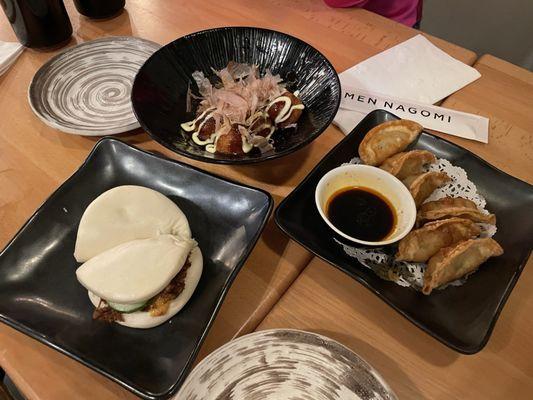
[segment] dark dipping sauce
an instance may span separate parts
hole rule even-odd
[[[357,239],[367,241],[380,241],[386,238],[394,229],[396,222],[396,217],[394,209],[386,198],[377,192],[371,189],[362,187],[348,187],[335,192],[328,200],[326,206],[326,213],[329,220],[337,229],[350,236]]]

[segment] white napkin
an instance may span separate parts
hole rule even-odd
[[[9,67],[13,64],[25,48],[20,44],[15,42],[4,42],[0,41],[0,75],[6,72]]]
[[[423,104],[434,104],[477,79],[481,76],[478,71],[454,58],[435,46],[421,34],[376,55],[358,64],[339,74],[341,86],[345,85],[373,93],[378,93]],[[356,111],[339,109],[334,121],[345,133],[349,133],[365,115]]]

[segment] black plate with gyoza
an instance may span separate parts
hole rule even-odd
[[[467,150],[424,131],[412,147],[431,151],[439,158],[443,158],[464,169],[487,203],[487,209],[497,216],[497,232],[494,238],[504,248],[504,255],[489,260],[461,286],[447,288],[433,293],[429,296],[382,279],[347,254],[335,239],[343,240],[334,234],[318,213],[315,203],[315,189],[322,176],[332,169],[358,156],[358,146],[368,131],[381,123],[397,119],[393,114],[383,110],[376,110],[367,115],[347,137],[328,153],[309,175],[277,208],[275,218],[277,223],[284,232],[312,252],[357,280],[417,326],[448,346],[462,353],[471,354],[480,351],[486,344],[501,311],[528,260],[533,244],[533,220],[527,218],[533,209],[533,186],[515,178],[497,169]]]

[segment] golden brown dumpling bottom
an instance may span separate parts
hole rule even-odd
[[[401,261],[425,262],[442,248],[450,246],[458,242],[476,237],[480,234],[480,228],[473,222],[466,219],[454,218],[444,220],[431,222],[418,229],[412,231],[400,241],[396,260]]]
[[[424,283],[422,291],[426,295],[430,294],[433,289],[460,278],[473,272],[483,263],[491,257],[503,254],[503,250],[499,244],[494,240],[490,238],[485,238],[481,239],[472,239],[460,242],[450,247],[443,248],[432,257],[429,260],[424,276]]]

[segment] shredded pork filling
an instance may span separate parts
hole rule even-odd
[[[188,259],[181,270],[163,290],[151,299],[148,302],[141,310],[142,311],[149,312],[152,317],[165,315],[168,311],[171,301],[175,299],[183,292],[185,285],[185,280],[187,272],[191,265],[190,259]],[[93,319],[107,322],[124,321],[123,313],[117,311],[110,307],[106,301],[101,299],[99,304],[93,313]]]
[[[123,321],[123,317],[121,313],[113,309],[108,305],[106,301],[100,300],[98,307],[94,309],[93,315],[93,319],[102,321],[106,322]]]

